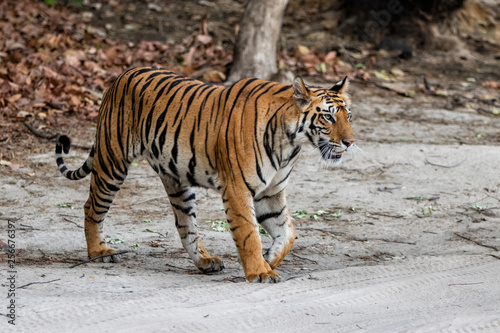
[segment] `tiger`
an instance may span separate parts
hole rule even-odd
[[[220,193],[231,234],[237,249],[239,260],[247,282],[270,283],[278,282],[281,278],[275,270],[291,249],[296,237],[285,195],[286,186],[303,144],[312,144],[319,152],[322,160],[328,164],[339,165],[344,153],[353,149],[355,139],[351,126],[350,98],[346,91],[348,84],[347,76],[329,89],[306,85],[300,76],[295,77],[291,85],[254,78],[243,79],[229,86],[209,84],[156,67],[142,67],[129,70],[121,74],[104,93],[97,120],[95,141],[88,157],[81,167],[70,171],[62,159],[70,150],[70,139],[64,135],[58,135],[55,152],[57,165],[62,175],[71,180],[79,180],[91,174],[89,198],[84,205],[84,226],[88,256],[107,262],[120,262],[120,256],[107,246],[101,235],[104,218],[124,181],[131,163],[138,157],[144,158],[159,176],[169,199],[175,218],[175,224],[183,246],[197,268],[204,273],[220,272],[225,268],[225,262],[219,257],[210,255],[202,243],[196,220],[194,187],[210,188]],[[271,246],[264,253],[258,229],[260,224],[272,238]]]

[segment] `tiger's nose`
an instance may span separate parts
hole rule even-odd
[[[355,143],[355,140],[345,139],[343,139],[342,142],[346,147],[349,147]]]

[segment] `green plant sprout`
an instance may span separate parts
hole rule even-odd
[[[431,212],[436,210],[434,206],[423,206],[425,207],[420,207],[421,211],[422,214],[424,215],[428,215],[432,214],[433,213]]]
[[[476,203],[474,203],[471,207],[475,210],[480,211],[488,209],[488,206],[481,206]]]
[[[342,216],[342,212],[339,208],[337,211],[331,214],[332,217],[339,218]]]
[[[297,218],[303,218],[307,216],[308,212],[305,210],[300,210],[302,211],[297,211],[292,214],[292,216],[293,216]]]
[[[213,231],[220,232],[226,232],[230,231],[229,225],[227,221],[225,220],[216,220],[212,221],[208,221],[206,222],[211,223],[211,227]]]

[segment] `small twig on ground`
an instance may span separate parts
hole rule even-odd
[[[430,91],[431,89],[431,87],[425,76],[422,76],[423,82],[426,89],[426,90]]]
[[[381,239],[374,239],[377,240],[390,243],[404,244],[409,245],[416,245],[416,243],[414,242],[408,242],[395,240]]]
[[[188,271],[191,271],[191,269],[186,268],[173,265],[166,263],[165,266],[171,267],[176,269]]]
[[[486,194],[486,197],[480,200],[477,200],[477,202],[481,201],[487,198],[491,198],[498,201],[499,203],[500,201],[500,199],[494,196],[488,194],[487,196]]]
[[[25,122],[22,124],[31,131],[35,136],[49,140],[53,140],[57,138],[58,134],[50,134],[42,132],[38,130],[29,124]],[[85,150],[91,150],[92,146],[86,146],[75,144],[71,144],[71,148],[73,148]]]
[[[78,227],[80,228],[84,228],[84,227],[73,221],[68,218],[64,217],[63,216],[63,220],[74,224]]]
[[[45,284],[50,283],[61,280],[62,279],[57,279],[53,280],[44,282],[35,282],[29,283],[19,287],[17,287],[17,289],[21,289],[31,285],[38,284]]]
[[[117,252],[103,255],[95,257],[81,262],[73,265],[68,268],[73,268],[78,266],[81,265],[97,260],[101,258],[107,257],[124,254],[130,252],[128,251],[119,251],[121,252]]]
[[[82,71],[75,66],[71,65],[70,66],[70,67],[81,75],[85,77],[85,74],[81,72]]]
[[[484,114],[495,117],[498,117],[498,114],[494,113],[492,113],[494,112],[484,108],[478,108],[475,110],[479,113]]]
[[[350,237],[345,238],[350,241],[366,242],[373,241],[380,241],[390,243],[402,244],[409,245],[416,245],[416,243],[414,242],[407,242],[403,241],[393,240],[378,238],[362,238]]]
[[[149,201],[159,200],[159,198],[158,197],[155,197],[148,199],[135,203],[134,202],[134,206],[139,206],[146,203],[151,202]],[[125,204],[121,205],[114,205],[114,207],[129,207],[130,209],[130,204]],[[150,176],[153,177],[157,177],[157,175],[153,175],[155,176]],[[142,178],[144,178],[143,176]],[[127,179],[129,179],[128,177]]]
[[[35,136],[46,139],[51,140],[56,138],[57,136],[57,134],[50,134],[42,132],[36,129],[32,126],[26,122],[24,122],[23,125],[31,131]]]
[[[81,217],[73,215],[65,214],[58,214],[59,216],[68,217],[76,218],[80,218]]]
[[[305,228],[296,228],[297,230],[314,231],[318,231],[335,236],[343,236],[346,234],[341,232],[336,232],[330,231],[323,229],[307,227],[303,227]]]
[[[467,160],[465,159],[460,162],[453,165],[448,166],[435,163],[428,161],[430,160],[425,159],[425,163],[433,166],[445,168],[452,168],[456,167],[460,165],[464,162]]]
[[[342,236],[348,241],[368,242],[369,241],[381,241],[390,243],[394,243],[410,245],[415,245],[417,244],[413,242],[409,242],[394,240],[382,239],[378,238],[374,238],[370,239],[366,238],[361,238],[351,237],[345,234],[346,233],[339,232],[335,233],[324,229],[313,228],[307,227],[305,228],[296,228],[297,230],[318,231],[335,236]],[[392,217],[400,217],[398,216],[389,216]]]
[[[309,261],[315,264],[318,264],[318,262],[314,260],[304,257],[298,255],[292,252],[290,253],[295,257],[299,258],[300,259]]]
[[[31,230],[29,231],[38,230],[43,230],[41,229],[35,228],[32,226],[30,225],[20,224],[19,225],[24,228],[17,228],[20,230]]]
[[[240,283],[245,282],[245,278],[237,276],[238,277],[228,277],[221,280],[212,280],[215,281],[226,281],[234,283]]]
[[[475,283],[458,283],[448,284],[448,286],[464,286],[473,285],[484,284],[484,282],[479,282]]]
[[[406,216],[402,215],[394,215],[389,213],[379,212],[369,212],[369,214],[374,215],[387,217],[396,218],[403,218]]]
[[[387,192],[392,193],[393,190],[398,190],[402,188],[402,186],[395,186],[391,187],[387,186],[380,186],[382,187],[378,187],[377,190],[381,192]]]
[[[474,243],[477,245],[495,250],[496,251],[500,251],[500,248],[498,247],[493,246],[484,244],[478,241],[466,236],[462,235],[458,233],[455,233],[453,234],[463,239]]]

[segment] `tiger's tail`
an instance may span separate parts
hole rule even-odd
[[[57,139],[55,152],[57,165],[62,175],[71,180],[79,180],[84,178],[91,173],[93,164],[94,154],[94,145],[93,145],[89,155],[83,165],[79,168],[75,170],[69,170],[66,165],[62,156],[64,150],[64,154],[68,154],[70,150],[70,145],[71,143],[69,137],[64,135],[58,135]]]

